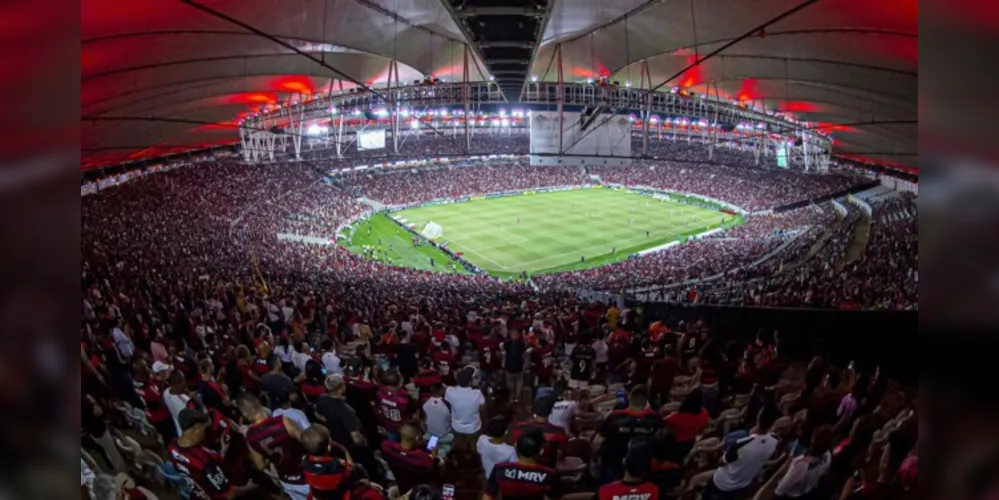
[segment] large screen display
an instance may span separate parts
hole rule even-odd
[[[357,140],[358,150],[365,150],[384,149],[386,142],[386,132],[385,128],[380,130],[370,130],[357,132]]]

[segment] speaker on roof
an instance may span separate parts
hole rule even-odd
[[[719,128],[725,132],[731,132],[736,128],[735,125],[729,122],[719,122]]]

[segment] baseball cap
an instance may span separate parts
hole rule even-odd
[[[342,376],[335,374],[331,374],[326,378],[325,382],[325,386],[327,390],[332,392],[340,390],[345,387],[345,382]]]
[[[202,412],[189,408],[185,408],[178,414],[178,422],[182,431],[186,431],[195,426],[209,423],[210,421],[209,417]]]
[[[156,361],[152,366],[152,371],[155,375],[163,372],[172,370],[172,366],[168,364],[161,361]]]

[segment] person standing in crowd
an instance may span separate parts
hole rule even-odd
[[[227,474],[223,456],[225,451],[219,452],[210,449],[204,445],[205,434],[210,422],[208,415],[186,407],[178,417],[182,431],[179,437],[168,446],[169,459],[180,472],[189,479],[187,484],[193,486],[191,493],[192,497],[198,500],[220,500],[236,497],[237,490]]]
[[[517,460],[516,449],[505,442],[505,438],[508,432],[508,423],[506,418],[500,414],[491,418],[486,424],[484,435],[480,436],[476,446],[484,471],[484,477],[489,478],[496,464],[506,462],[513,462]]]
[[[904,486],[899,478],[899,471],[908,454],[911,444],[903,429],[898,429],[890,433],[879,457],[876,477],[872,478],[867,477],[862,469],[846,480],[840,495],[840,500],[887,500],[904,497]]]
[[[324,369],[319,361],[309,360],[305,366],[305,377],[299,384],[299,389],[306,402],[311,406],[315,404],[320,396],[326,394]]]
[[[532,430],[521,435],[516,442],[517,461],[505,462],[496,464],[488,478],[482,500],[495,500],[501,498],[524,500],[554,500],[561,497],[559,476],[556,470],[538,463],[538,457],[544,444],[544,438],[540,432]]]
[[[454,435],[451,428],[452,417],[449,405],[443,398],[444,388],[443,384],[436,384],[431,387],[429,398],[422,404],[421,409],[426,425],[427,434],[423,437],[428,440],[433,436],[438,437],[438,454],[442,459],[446,459],[454,440]]]
[[[181,431],[178,418],[181,411],[186,408],[191,398],[183,373],[177,370],[172,370],[169,376],[169,386],[163,395],[163,400],[164,404],[169,411],[176,429],[176,435],[180,435]]]
[[[444,398],[450,406],[452,418],[451,426],[455,435],[453,451],[468,454],[474,453],[482,423],[482,414],[485,403],[485,399],[480,390],[470,387],[474,372],[474,368],[466,367],[458,372],[457,379],[458,387],[447,387]]]
[[[339,500],[349,498],[353,500],[385,500],[384,490],[376,484],[361,478],[349,452],[338,444],[332,441],[329,434],[324,426],[317,424],[302,432],[302,444],[307,454],[303,464],[305,480],[309,488],[309,500]]]
[[[780,412],[774,404],[766,404],[758,414],[756,427],[751,430],[749,435],[736,441],[727,448],[723,456],[722,465],[715,470],[703,493],[702,500],[725,500],[742,498],[744,491],[757,477],[765,464],[772,456],[780,439],[769,431],[780,416]]]
[[[157,430],[161,437],[164,445],[169,444],[177,435],[176,430],[170,410],[166,407],[163,397],[163,389],[165,385],[165,379],[169,376],[170,366],[165,363],[157,361],[153,363],[151,377],[145,362],[137,359],[133,364],[133,378],[136,390],[145,405],[145,411],[147,419]]]
[[[622,480],[607,484],[599,488],[595,500],[618,500],[625,499],[656,500],[660,499],[660,491],[657,485],[652,482],[645,480],[649,473],[653,457],[653,450],[649,444],[639,444],[629,448],[623,464],[624,476]]]
[[[671,429],[678,446],[682,451],[684,458],[691,451],[699,434],[707,427],[710,421],[710,416],[707,410],[702,407],[702,390],[698,388],[691,391],[686,397],[678,410],[668,415],[664,420],[665,425]]]
[[[554,425],[561,427],[567,434],[572,431],[572,425],[579,408],[579,403],[575,395],[576,391],[568,389],[561,381],[556,387],[555,392],[558,396],[559,400],[555,402],[548,420]]]
[[[268,357],[266,361],[269,371],[261,377],[261,384],[270,404],[271,409],[277,408],[278,402],[290,398],[292,395],[297,393],[297,388],[289,376],[283,372],[283,367],[282,362],[277,355]]]
[[[433,387],[439,384],[443,385],[443,381],[439,372],[434,368],[432,358],[423,358],[420,362],[420,368],[416,375],[413,379],[413,383],[419,392],[420,401],[422,402],[429,398]]]
[[[527,351],[527,344],[521,339],[519,330],[512,328],[509,331],[509,338],[500,345],[503,355],[503,367],[505,375],[505,380],[511,402],[517,404],[523,392],[525,356]]]
[[[334,348],[334,342],[330,339],[324,339],[321,344],[321,346],[323,353],[320,359],[327,374],[343,375],[343,371],[341,365],[341,360]]]
[[[555,403],[555,397],[551,395],[538,399],[534,404],[534,417],[530,420],[515,424],[513,431],[513,439],[517,441],[522,433],[536,431],[540,432],[544,440],[542,449],[537,458],[539,464],[556,469],[560,453],[567,441],[567,433],[563,428],[549,422],[548,418],[551,414]]]
[[[455,377],[457,369],[457,362],[455,354],[452,351],[451,344],[445,340],[436,351],[433,352],[432,357],[435,367],[441,377],[444,384],[449,385],[454,385]]]
[[[215,381],[215,371],[213,362],[207,358],[201,360],[200,367],[200,379],[195,391],[200,397],[202,403],[208,408],[224,413],[228,412],[229,399],[223,388]]]
[[[264,471],[270,464],[274,465],[283,490],[293,500],[306,500],[308,493],[308,487],[305,483],[302,466],[305,453],[300,442],[301,430],[294,420],[282,416],[269,417],[257,398],[251,394],[243,394],[237,402],[240,413],[250,424],[245,433],[251,452],[251,459],[258,470]]]
[[[540,338],[537,342],[537,346],[531,350],[531,356],[535,379],[534,387],[538,388],[551,386],[553,376],[556,362],[553,346],[549,344],[548,340],[544,338]]]
[[[831,426],[823,426],[813,432],[808,450],[805,454],[792,459],[786,472],[776,485],[775,494],[780,498],[811,498],[817,494],[820,481],[829,469],[832,459],[830,451],[832,443],[833,432]]]
[[[408,491],[417,485],[425,483],[435,484],[439,487],[442,463],[437,456],[437,449],[426,451],[422,437],[422,433],[417,425],[407,421],[400,428],[400,442],[383,441],[381,445],[381,454],[395,478],[400,493]]]
[[[105,419],[105,411],[91,394],[84,394],[82,398],[81,413],[81,428],[97,446],[99,450],[105,457],[112,470],[116,472],[122,472],[128,469],[120,452],[116,446]]]
[[[679,369],[679,362],[674,345],[668,344],[661,347],[662,356],[654,361],[650,370],[650,400],[654,407],[658,408],[667,403],[672,389],[673,381]]]
[[[588,388],[595,367],[596,353],[591,344],[589,334],[583,334],[579,336],[579,344],[575,346],[570,356],[570,362],[571,364],[569,382],[569,388],[576,389],[584,389]]]
[[[347,385],[343,377],[338,375],[328,375],[325,381],[325,386],[328,392],[319,398],[316,404],[315,412],[317,420],[323,424],[333,440],[347,448],[354,460],[366,468],[369,478],[374,479],[381,477],[380,468],[375,459],[364,433],[364,428],[357,412],[346,400]]]
[[[663,428],[663,422],[659,414],[648,407],[647,389],[643,386],[636,386],[629,392],[629,406],[625,409],[613,411],[606,416],[600,430],[602,441],[600,445],[600,485],[607,484],[623,476],[623,466],[622,461],[626,455],[632,439],[650,440],[656,432]],[[577,346],[576,351],[580,350],[582,346]]]
[[[481,372],[481,380],[495,383],[502,369],[502,359],[500,350],[501,340],[497,332],[498,328],[493,328],[478,345],[479,357],[479,368]]]
[[[305,413],[300,409],[292,407],[291,397],[285,396],[280,396],[275,401],[276,408],[272,411],[272,416],[276,417],[283,416],[295,422],[302,431],[306,430],[312,425]]]
[[[402,387],[402,380],[398,371],[393,370],[385,373],[381,376],[383,384],[378,387],[376,394],[377,410],[377,419],[380,430],[389,441],[399,441],[399,429],[403,422],[411,418],[415,410],[416,406],[407,390]]]

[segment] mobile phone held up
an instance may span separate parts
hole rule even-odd
[[[431,435],[431,436],[427,443],[426,447],[426,451],[430,452],[436,448],[437,448],[439,440],[439,437],[435,435]]]

